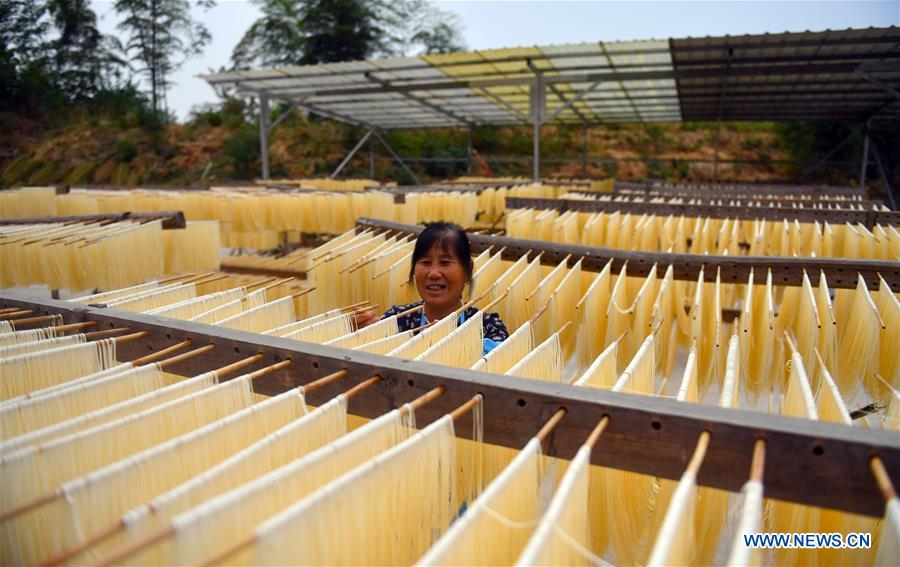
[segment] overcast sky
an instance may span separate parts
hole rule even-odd
[[[795,31],[894,26],[900,25],[900,1],[691,1],[464,1],[437,1],[442,9],[455,13],[462,24],[464,41],[469,49],[479,49],[601,41],[658,39]],[[195,76],[229,64],[231,52],[246,30],[262,12],[248,0],[218,0],[217,7],[207,11],[195,9],[195,17],[207,25],[213,38],[202,56],[188,61],[173,78],[176,83],[168,94],[169,106],[182,121],[195,105],[217,101],[211,87]],[[125,38],[116,28],[118,18],[113,9],[114,0],[93,0],[92,4],[99,17],[101,30]]]

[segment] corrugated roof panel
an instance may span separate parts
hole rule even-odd
[[[341,105],[348,117],[377,108],[395,115],[381,120],[395,124],[398,116],[418,116],[414,112],[425,112],[451,125],[457,121],[395,90],[384,89],[365,75],[366,71],[395,87],[413,88],[420,83],[428,87],[428,91],[412,91],[414,96],[478,123],[513,123],[529,111],[529,83],[533,75],[526,65],[526,57],[554,83],[561,96],[547,92],[547,113],[552,113],[588,86],[585,77],[616,73],[577,103],[557,115],[555,120],[565,122],[597,118],[610,121],[638,118],[655,121],[659,118],[707,119],[720,113],[724,119],[763,116],[767,106],[773,118],[845,117],[852,113],[862,119],[877,111],[889,97],[854,72],[860,64],[900,61],[900,28],[889,28],[598,43],[496,49],[439,55],[227,72],[202,76],[213,84],[236,87],[254,95],[261,92],[277,98],[302,97],[309,105],[341,104],[360,100],[367,106]],[[900,79],[900,73],[875,70],[871,73],[887,83]],[[898,108],[886,107],[875,118],[890,117],[900,112]],[[499,80],[516,84],[486,85],[478,82]],[[663,73],[663,77],[646,77],[643,72]],[[556,81],[574,75],[580,82]],[[460,82],[460,88],[451,88],[454,81]]]

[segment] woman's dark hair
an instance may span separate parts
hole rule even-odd
[[[466,233],[459,225],[443,222],[434,222],[427,225],[417,238],[412,257],[409,275],[409,282],[414,281],[415,266],[419,259],[426,255],[435,244],[439,244],[443,250],[455,256],[461,263],[467,276],[467,280],[471,283],[473,276],[474,265],[471,255],[470,243]]]

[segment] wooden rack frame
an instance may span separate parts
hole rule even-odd
[[[475,184],[456,185],[443,183],[439,184],[420,186],[406,186],[390,188],[384,191],[393,195],[395,204],[402,204],[406,202],[406,195],[410,193],[422,193],[461,192],[480,194],[487,189],[495,189],[521,187],[530,184],[520,183]]]
[[[309,395],[309,402],[316,406],[347,388],[377,374],[384,379],[350,402],[349,412],[372,419],[436,387],[443,386],[447,392],[417,414],[417,425],[421,428],[479,393],[484,397],[484,441],[512,448],[521,448],[560,406],[568,411],[550,438],[549,455],[571,459],[604,414],[611,420],[592,455],[591,463],[678,480],[702,431],[711,432],[709,451],[698,476],[699,484],[737,492],[748,478],[755,440],[766,440],[765,497],[881,517],[885,503],[868,465],[873,456],[880,457],[895,485],[900,485],[900,440],[895,432],[861,428],[672,400],[492,374],[400,359],[143,314],[128,313],[52,300],[29,299],[12,293],[0,293],[0,308],[15,307],[33,310],[36,315],[62,314],[66,323],[97,321],[99,329],[127,326],[133,332],[148,331],[145,340],[122,344],[119,353],[123,359],[135,358],[190,338],[194,346],[213,344],[215,349],[168,369],[176,374],[193,375],[228,364],[251,354],[262,353],[261,366],[291,359],[291,366],[258,380],[253,385],[258,392],[273,395],[343,369],[348,377]],[[455,431],[460,438],[471,438],[471,423],[463,419]]]
[[[879,274],[895,293],[900,293],[900,262],[876,261],[835,258],[756,256],[725,256],[632,251],[476,234],[469,233],[472,252],[479,253],[492,246],[497,250],[503,249],[502,258],[514,261],[529,252],[542,252],[541,264],[556,265],[568,256],[570,265],[582,259],[582,269],[599,273],[610,259],[616,272],[627,261],[628,275],[647,276],[655,263],[659,267],[673,266],[673,277],[678,280],[696,281],[703,268],[705,281],[714,281],[718,270],[723,283],[746,283],[752,270],[755,283],[765,284],[767,271],[771,270],[774,285],[801,286],[804,270],[812,278],[823,272],[830,287],[856,288],[858,272],[864,279],[871,291],[879,288]],[[372,229],[386,229],[409,234],[418,234],[425,228],[421,225],[409,225],[368,218],[360,218],[357,222],[357,230]],[[661,278],[663,272],[657,271]]]
[[[784,219],[791,221],[796,220],[800,222],[859,223],[871,229],[875,224],[900,226],[900,212],[846,209],[828,209],[781,207],[767,207],[731,205],[659,203],[563,199],[518,198],[510,197],[506,199],[506,209],[555,209],[559,211],[598,212],[619,212],[623,213],[686,216],[721,218],[735,218],[745,220],[763,219],[780,221]]]
[[[272,268],[221,264],[218,271],[223,272],[237,274],[270,276],[282,278],[291,277],[303,280],[307,279],[307,272],[300,270],[293,270]]]
[[[717,183],[671,183],[649,182],[614,182],[614,192],[627,191],[642,191],[655,194],[683,193],[698,196],[705,194],[716,196],[739,194],[751,197],[762,193],[792,195],[807,195],[821,198],[834,197],[861,197],[865,196],[865,191],[858,187],[845,187],[818,185]]]
[[[144,191],[167,191],[171,192],[184,191],[205,191],[209,190],[209,186],[201,185],[196,185],[171,187],[140,185],[141,186],[127,185],[103,184],[60,184],[56,186],[56,194],[67,194],[74,190],[103,191],[130,191],[138,189]]]
[[[604,197],[617,199],[617,202],[647,202],[646,199],[662,198],[667,200],[678,199],[692,202],[688,204],[714,205],[724,202],[736,202],[740,206],[773,207],[790,207],[809,208],[813,205],[819,205],[827,208],[838,209],[851,209],[872,210],[885,206],[884,202],[877,200],[828,200],[796,198],[792,196],[774,198],[770,196],[734,196],[725,194],[720,196],[709,194],[693,195],[688,193],[668,194],[609,193],[577,189],[573,189],[568,192],[587,196],[597,199]],[[631,199],[641,199],[644,201],[631,201]]]
[[[89,215],[63,216],[56,216],[25,218],[0,218],[0,225],[42,224],[59,223],[108,223],[119,222],[128,220],[142,222],[162,220],[162,229],[182,229],[186,227],[186,221],[182,211],[162,211],[158,212],[129,212]]]

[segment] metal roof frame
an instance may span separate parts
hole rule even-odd
[[[526,124],[533,127],[534,147],[533,178],[539,179],[540,126],[544,124],[594,124],[628,122],[673,122],[695,120],[838,120],[859,124],[900,119],[900,27],[894,27],[791,33],[523,47],[423,56],[227,72],[201,76],[212,85],[236,88],[239,93],[259,98],[263,109],[273,99],[377,132],[392,129]],[[264,179],[268,177],[268,118],[260,121]]]

